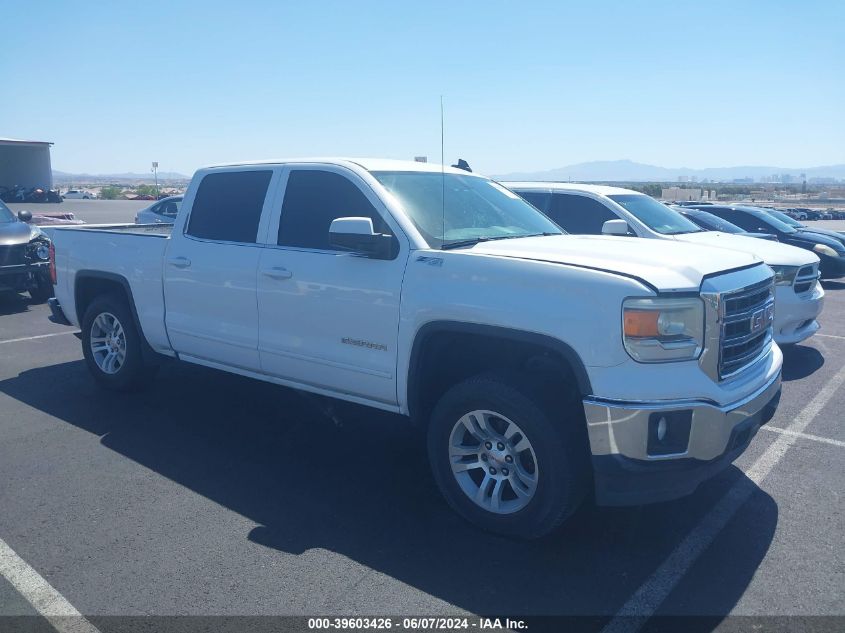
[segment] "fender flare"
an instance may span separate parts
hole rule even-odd
[[[141,337],[141,349],[145,361],[152,364],[159,364],[165,357],[153,350],[147,340],[140,323],[131,287],[128,281],[124,276],[114,273],[96,270],[80,270],[75,274],[74,285],[74,299],[77,321],[81,326],[83,315],[79,309],[79,282],[90,279],[98,279],[118,283],[124,289],[134,324]]]
[[[580,393],[585,396],[592,394],[592,388],[586,368],[579,355],[570,345],[556,338],[543,334],[497,326],[455,321],[432,321],[421,326],[415,334],[409,361],[406,400],[411,417],[415,419],[415,413],[422,410],[420,390],[418,386],[425,341],[433,335],[442,333],[469,334],[479,335],[535,345],[549,349],[559,354],[571,367]]]

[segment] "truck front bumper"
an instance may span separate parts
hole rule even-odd
[[[584,402],[594,473],[596,502],[600,505],[635,505],[669,500],[690,494],[703,481],[725,468],[745,450],[760,427],[771,419],[779,402],[782,376],[779,371],[768,383],[743,400],[724,406],[702,401],[651,402],[619,402],[588,398]]]

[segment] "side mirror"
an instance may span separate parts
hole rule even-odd
[[[371,218],[363,217],[344,217],[333,219],[329,229],[329,241],[330,245],[341,250],[351,251],[375,259],[391,259],[394,255],[394,239],[393,235],[378,234],[374,232],[373,224]]]
[[[23,222],[28,223],[32,220],[32,213],[25,210],[20,210],[17,215],[19,220]]]
[[[602,235],[620,235],[627,236],[629,233],[629,228],[626,221],[619,219],[613,219],[604,222],[602,228]]]

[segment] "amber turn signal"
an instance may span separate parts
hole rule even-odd
[[[630,337],[656,337],[659,335],[658,328],[658,320],[661,313],[657,310],[638,310],[626,309],[624,312],[624,335]]]

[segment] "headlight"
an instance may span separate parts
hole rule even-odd
[[[838,253],[832,248],[826,245],[822,244],[817,244],[813,247],[813,251],[820,254],[832,257],[838,257]]]
[[[792,286],[800,266],[788,266],[770,265],[775,274],[775,284],[779,285]]]
[[[30,258],[43,261],[47,261],[50,259],[49,246],[49,242],[40,240],[30,242],[29,248]]]
[[[628,299],[623,302],[623,340],[626,351],[637,362],[664,362],[696,359],[700,354],[703,346],[704,332],[704,310],[702,300],[697,297],[685,297],[681,298],[636,298]]]

